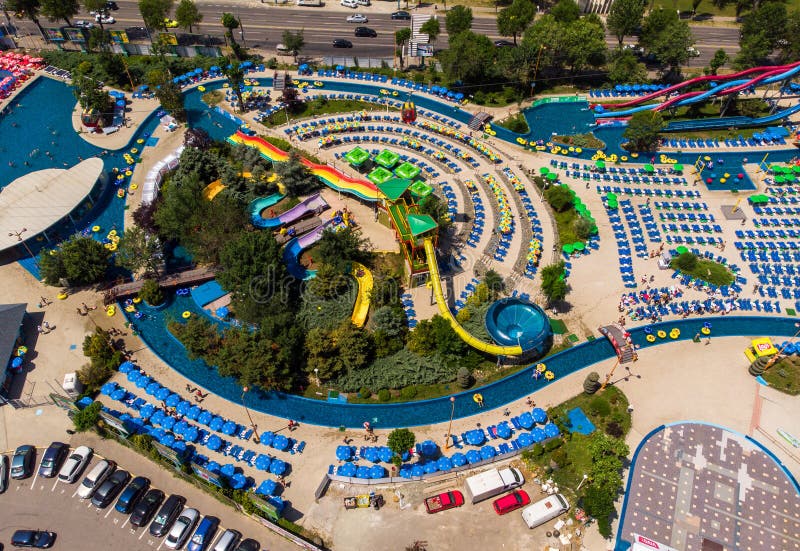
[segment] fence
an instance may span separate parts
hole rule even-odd
[[[323,59],[323,65],[330,66],[341,65],[347,68],[392,68],[394,63],[394,58],[353,57],[325,56]]]
[[[167,173],[175,169],[178,165],[180,156],[184,149],[183,144],[174,151],[160,161],[156,163],[146,176],[142,189],[142,204],[150,204],[156,197],[160,188],[160,184]]]

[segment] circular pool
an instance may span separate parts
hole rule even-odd
[[[544,356],[552,345],[553,333],[547,316],[540,306],[517,297],[509,297],[497,301],[490,306],[486,315],[485,325],[488,332],[494,341],[499,344],[509,346],[517,345],[521,346],[525,355]]]

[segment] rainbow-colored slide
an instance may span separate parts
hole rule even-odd
[[[315,175],[327,185],[336,191],[353,195],[365,201],[375,202],[383,195],[371,181],[352,178],[345,175],[338,170],[327,165],[314,163],[303,157],[302,162]],[[246,134],[238,130],[233,136],[229,136],[228,141],[235,144],[243,144],[258,149],[262,156],[272,161],[281,162],[288,160],[288,154],[260,137]]]

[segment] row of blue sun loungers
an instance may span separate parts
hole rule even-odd
[[[608,213],[609,220],[617,242],[619,269],[621,278],[625,287],[630,288],[636,287],[636,282],[633,270],[630,243],[623,223],[618,211],[610,210]]]
[[[676,177],[644,176],[632,176],[593,172],[587,172],[571,171],[567,169],[564,176],[579,179],[601,181],[610,181],[624,183],[645,184],[688,185],[685,179]]]
[[[648,188],[633,188],[627,187],[623,188],[619,186],[597,186],[598,193],[607,193],[612,192],[618,194],[623,194],[637,196],[667,198],[691,198],[700,197],[700,192],[692,190],[673,190],[669,189],[663,190],[659,188],[654,189]]]

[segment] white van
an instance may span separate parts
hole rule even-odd
[[[534,528],[559,516],[569,510],[569,505],[566,499],[560,494],[553,494],[523,509],[521,516],[530,529]]]
[[[106,460],[100,460],[84,479],[81,485],[78,489],[77,494],[80,499],[87,499],[91,497],[95,491],[113,471],[116,467],[116,463]]]
[[[297,0],[296,5],[299,6],[305,6],[318,7],[322,6],[322,1],[320,0]]]

